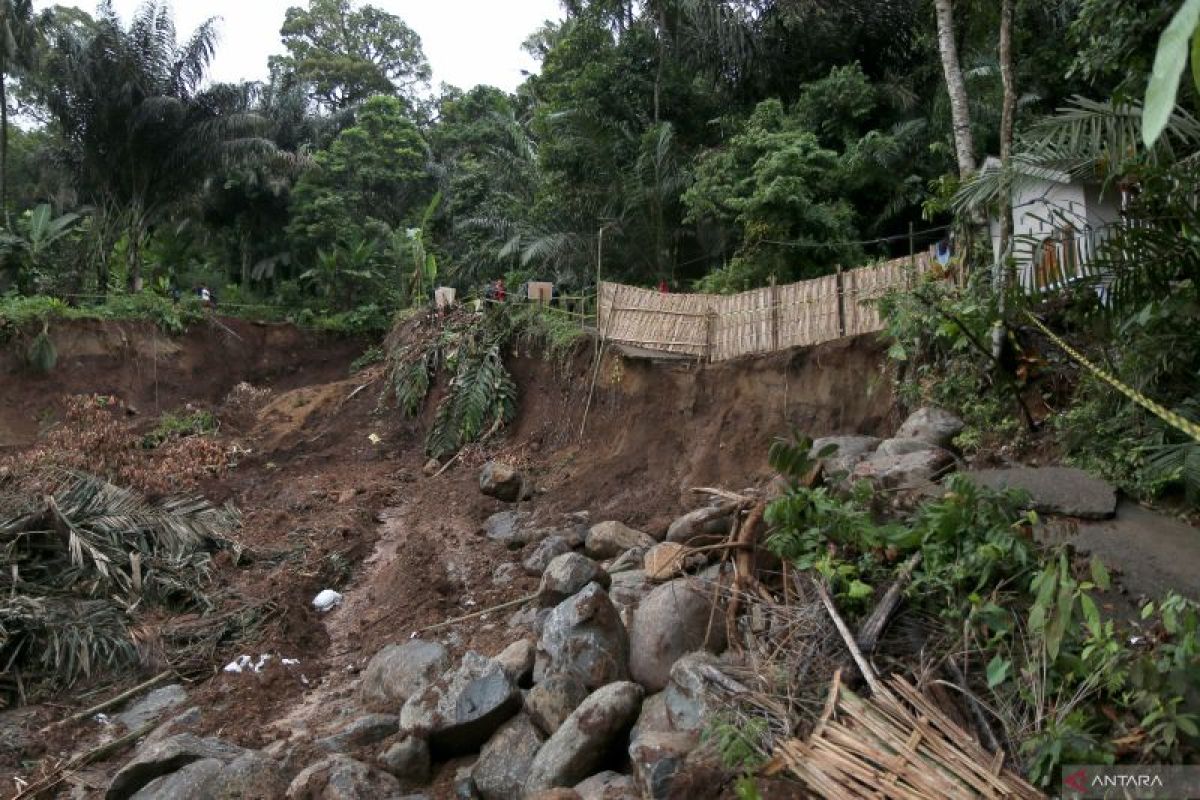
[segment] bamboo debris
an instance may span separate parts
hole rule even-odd
[[[843,685],[838,675],[832,684],[826,711],[807,740],[793,739],[780,743],[766,772],[773,774],[789,771],[819,797],[919,800],[935,797],[951,800],[982,798],[1041,798],[1045,796],[1011,770],[1003,769],[1003,762],[986,752],[977,742],[904,678],[897,676],[886,681],[870,699],[861,698]]]

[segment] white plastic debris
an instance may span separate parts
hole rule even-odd
[[[377,445],[381,443],[382,439],[379,435],[375,433],[371,433],[368,437],[369,441],[373,444]]]
[[[257,673],[261,671],[272,658],[271,654],[262,654],[254,665],[252,670]]]
[[[237,674],[242,672],[250,666],[252,658],[248,655],[242,655],[222,668],[224,672]]]
[[[318,593],[312,602],[313,606],[319,611],[325,612],[330,610],[340,604],[343,599],[343,595],[331,589],[326,589]]]
[[[270,654],[263,653],[256,660],[248,655],[242,655],[233,661],[224,666],[223,671],[227,673],[238,674],[248,670],[257,673],[262,671],[271,660],[274,657]]]
[[[288,666],[299,665],[300,662],[299,659],[291,658],[281,658],[281,665]]]
[[[94,717],[95,721],[102,725],[106,726],[111,724],[111,720],[106,714],[102,713],[97,713]]]

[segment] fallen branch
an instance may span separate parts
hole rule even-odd
[[[922,554],[918,551],[904,564],[888,589],[869,617],[861,624],[856,639],[861,650],[868,656],[874,651],[881,635],[902,599],[902,594],[915,569],[921,562]]]
[[[873,669],[859,648],[851,632],[837,610],[825,587],[818,581],[814,581],[815,588],[820,598],[852,656],[860,672],[875,695],[886,695],[888,691],[877,678]],[[800,576],[796,574],[797,588],[800,588]]]
[[[753,498],[718,488],[708,487],[694,487],[690,490],[694,493],[716,496],[742,504],[749,504],[753,502]]]
[[[953,658],[946,658],[943,667],[956,683],[952,686],[963,695],[978,733],[983,740],[988,750],[993,753],[998,753],[1002,752],[1001,744],[988,721],[982,705],[969,689],[965,676]]]
[[[530,595],[494,606],[427,626],[413,631],[410,638],[414,637],[418,634],[430,631],[479,617],[485,614],[517,606],[537,599],[538,592]]]
[[[29,785],[11,798],[11,800],[24,800],[35,797],[59,784],[71,773],[91,763],[102,760],[130,746],[149,733],[161,723],[156,719],[123,736],[99,746],[70,760],[50,774]]]
[[[135,686],[111,698],[82,711],[76,713],[41,729],[43,733],[48,731],[89,717],[121,703],[137,694],[156,686],[174,675],[174,670],[167,670],[142,683]]]

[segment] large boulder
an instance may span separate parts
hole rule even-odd
[[[436,642],[415,639],[399,644],[388,645],[374,655],[364,671],[360,689],[360,699],[365,707],[393,713],[413,695],[419,692],[445,672],[450,666],[449,654],[444,646]]]
[[[186,690],[179,684],[170,684],[153,690],[140,698],[124,711],[116,716],[117,721],[124,725],[130,731],[136,730],[160,718],[170,710],[186,701],[187,697]]]
[[[879,456],[901,456],[926,450],[937,449],[937,445],[925,439],[917,438],[892,438],[881,442],[875,454]]]
[[[671,732],[675,730],[669,718],[666,701],[666,691],[647,696],[644,701],[638,718],[630,733],[631,741],[646,733],[655,732]]]
[[[923,407],[911,414],[896,432],[896,438],[910,438],[921,439],[943,448],[949,447],[957,435],[962,432],[965,426],[961,418],[945,410],[934,407]]]
[[[621,619],[627,630],[631,629],[633,613],[637,606],[650,592],[654,587],[643,568],[614,574],[610,588],[610,596],[614,604],[620,613]]]
[[[513,682],[519,686],[526,685],[527,681],[531,678],[536,652],[535,642],[529,638],[523,638],[511,643],[494,658]]]
[[[526,574],[533,576],[538,576],[542,574],[553,559],[564,554],[571,552],[572,548],[566,539],[558,535],[551,535],[540,542],[533,551],[522,563],[522,567]]]
[[[407,733],[427,736],[434,757],[448,757],[476,751],[502,724],[520,709],[520,692],[500,664],[475,652],[467,652],[460,666],[409,699],[402,708],[400,716],[401,728]]]
[[[1064,515],[1087,519],[1107,519],[1116,515],[1117,499],[1116,490],[1111,484],[1096,478],[1081,470],[1067,467],[1017,467],[1006,469],[990,469],[963,473],[963,475],[977,485],[995,490],[1009,489],[1023,491],[1028,497],[1028,506],[1039,513]]]
[[[574,786],[592,773],[605,759],[615,742],[619,742],[636,718],[643,695],[643,689],[635,683],[622,681],[606,685],[588,697],[544,744],[531,765],[525,787],[526,794],[532,794],[549,788]]]
[[[591,583],[580,592],[566,599],[553,609],[546,621],[539,639],[534,674],[535,684],[549,675],[563,673],[572,675],[591,690],[614,681],[625,680],[628,675],[629,641],[627,633],[609,596],[599,584]]]
[[[607,521],[596,524],[589,529],[585,543],[585,552],[594,559],[613,558],[628,550],[638,547],[648,548],[656,544],[656,540],[647,533],[629,527],[618,521]]]
[[[673,782],[688,755],[699,743],[698,733],[680,732],[644,732],[632,741],[628,749],[636,783],[644,800],[666,800],[670,796]]]
[[[706,544],[724,540],[728,535],[732,525],[733,515],[737,507],[735,503],[723,502],[716,505],[703,507],[687,513],[671,522],[664,541],[684,544]]]
[[[609,770],[594,775],[576,785],[574,789],[582,800],[641,800],[641,795],[632,777]]]
[[[479,488],[482,493],[505,502],[515,502],[521,499],[524,493],[524,479],[522,473],[514,467],[500,462],[492,461],[485,464],[480,473],[479,480]]]
[[[399,716],[394,714],[380,714],[376,713],[359,717],[344,727],[337,733],[319,740],[316,743],[320,748],[330,752],[345,752],[353,748],[378,742],[396,733],[399,729]]]
[[[529,525],[531,514],[523,511],[507,510],[490,515],[483,523],[483,534],[490,540],[513,550],[518,550],[528,544],[541,541],[549,535],[549,531]]]
[[[876,437],[855,435],[821,437],[814,440],[809,456],[814,458],[831,446],[835,448],[831,454],[820,460],[824,472],[831,475],[851,472],[858,463],[871,455],[880,444],[880,439]]]
[[[707,562],[702,553],[695,553],[691,547],[675,542],[668,541],[658,544],[646,552],[644,559],[644,570],[650,580],[660,582],[679,577],[688,569],[701,567]]]
[[[503,725],[483,748],[473,770],[473,777],[478,794],[485,800],[509,800],[520,796],[529,773],[529,769],[543,741],[542,736],[527,716],[519,715]]]
[[[876,454],[858,464],[851,475],[855,479],[867,479],[884,489],[915,490],[926,489],[943,476],[956,468],[957,460],[953,454],[939,447],[933,447],[901,455],[890,455]]]
[[[296,775],[287,789],[286,797],[290,800],[374,800],[378,798],[399,797],[401,793],[401,784],[393,775],[341,754],[337,754],[314,763]]]
[[[626,551],[619,556],[607,563],[606,569],[610,575],[614,575],[618,573],[623,572],[642,569],[645,555],[649,549],[642,547],[636,547]]]
[[[210,789],[218,780],[226,765],[218,759],[206,758],[185,765],[178,770],[154,779],[131,796],[131,800],[202,800],[208,800]]]
[[[544,607],[554,606],[578,592],[591,583],[595,582],[607,589],[611,581],[609,574],[591,559],[578,553],[569,552],[551,559],[542,576],[538,591],[538,603]]]
[[[535,686],[525,695],[525,708],[530,718],[538,728],[548,735],[552,735],[561,725],[588,696],[588,690],[579,679],[570,674],[561,673],[548,676]]]
[[[725,646],[725,627],[719,610],[714,614],[714,593],[699,580],[682,578],[658,586],[635,608],[630,634],[630,675],[650,691],[658,691],[666,687],[672,665],[684,654],[706,648],[719,653]]]
[[[155,779],[175,772],[192,763],[207,759],[227,764],[249,751],[242,748],[215,738],[201,738],[189,733],[176,735],[141,748],[130,761],[119,770],[113,778],[105,795],[106,800],[123,800],[131,796]]]

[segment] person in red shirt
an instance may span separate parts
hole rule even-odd
[[[669,291],[668,285],[665,279],[660,280],[658,288],[661,294],[667,294]]]
[[[503,303],[506,299],[506,290],[505,283],[503,278],[499,278],[496,283],[496,301]]]

